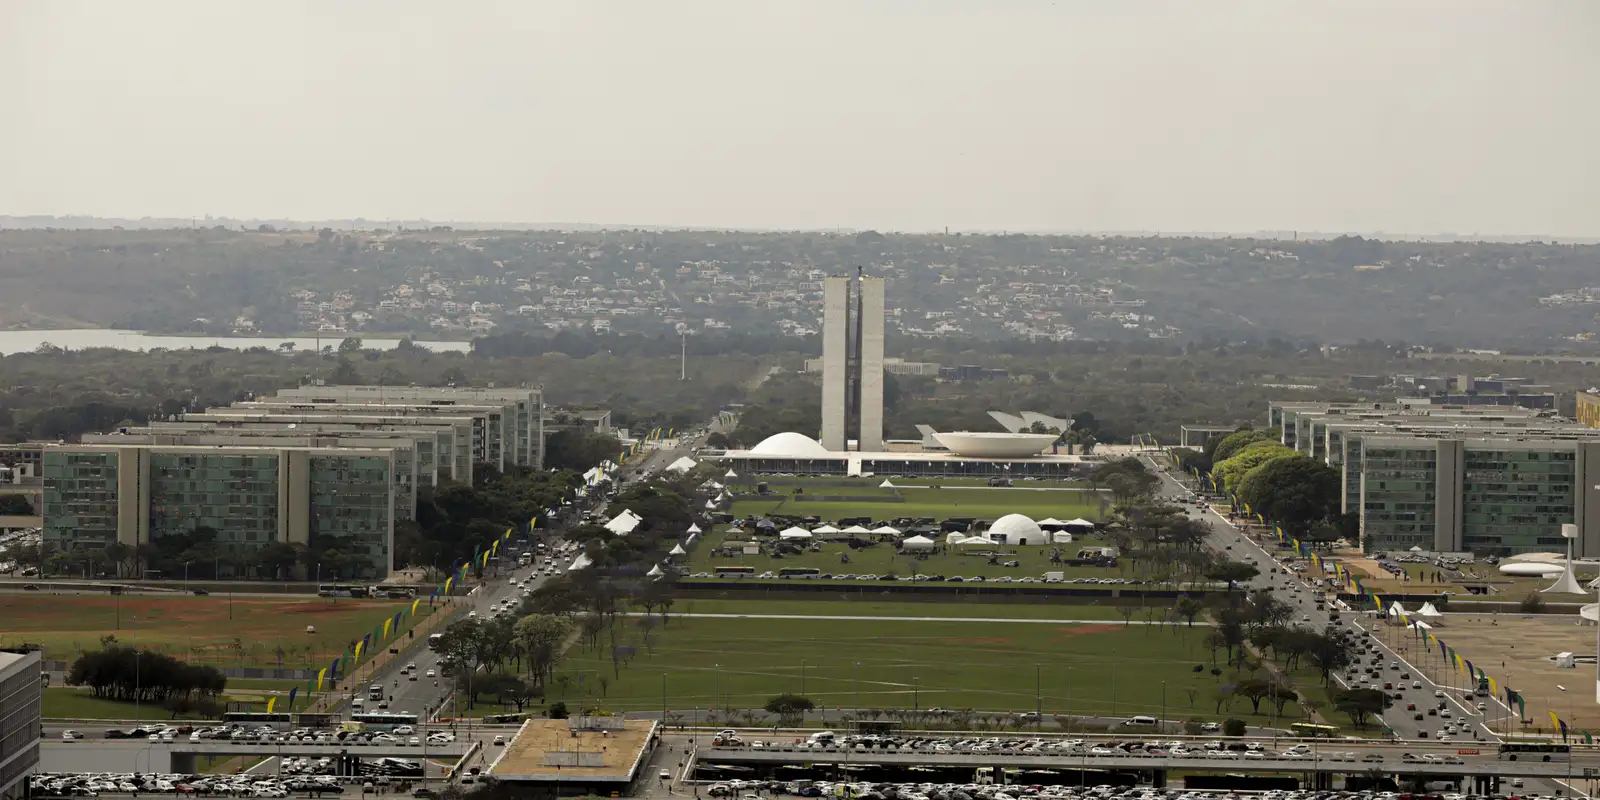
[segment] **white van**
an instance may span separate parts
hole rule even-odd
[[[1124,724],[1131,726],[1154,726],[1158,724],[1156,718],[1150,716],[1136,715],[1127,719]]]
[[[836,735],[831,731],[822,731],[809,735],[808,742],[813,745],[830,745],[835,743]]]

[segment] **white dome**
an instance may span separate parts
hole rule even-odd
[[[802,434],[791,432],[782,432],[768,437],[751,449],[749,454],[780,458],[816,458],[831,456],[830,452],[817,441]]]
[[[1034,520],[1024,515],[1015,513],[1006,515],[996,520],[985,534],[988,538],[1000,540],[1003,536],[1004,543],[1010,545],[1040,545],[1048,543],[1048,537]]]

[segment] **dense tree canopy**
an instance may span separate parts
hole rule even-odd
[[[1242,448],[1225,460],[1218,461],[1213,465],[1212,474],[1220,483],[1232,490],[1236,491],[1239,484],[1250,470],[1275,458],[1288,455],[1292,455],[1296,452],[1275,441],[1257,441]]]
[[[1297,536],[1311,531],[1316,523],[1336,520],[1339,514],[1340,472],[1326,464],[1300,454],[1288,454],[1269,459],[1249,471],[1241,481],[1236,494],[1239,499]]]
[[[1274,440],[1266,432],[1249,429],[1243,429],[1220,439],[1214,438],[1208,443],[1207,455],[1213,465],[1225,461],[1244,448],[1259,442]]]

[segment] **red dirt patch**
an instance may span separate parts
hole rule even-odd
[[[1114,625],[1078,625],[1067,627],[1060,627],[1052,629],[1059,635],[1052,640],[1056,642],[1080,636],[1102,633],[1117,629]]]
[[[276,613],[287,614],[348,614],[350,610],[333,604],[308,602],[283,605],[276,609]]]

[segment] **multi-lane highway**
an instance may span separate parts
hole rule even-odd
[[[1268,590],[1291,606],[1300,624],[1321,628],[1337,616],[1346,627],[1371,633],[1370,645],[1377,649],[1368,657],[1378,657],[1382,666],[1378,687],[1391,681],[1400,696],[1380,719],[1398,742],[1420,745],[1425,741],[1438,742],[1438,734],[1452,724],[1457,732],[1446,741],[1466,749],[1497,746],[1501,739],[1487,724],[1513,713],[1496,697],[1465,699],[1461,690],[1434,683],[1425,670],[1409,662],[1386,643],[1383,623],[1363,610],[1339,610],[1333,602],[1324,602],[1325,612],[1315,608],[1326,596],[1276,559],[1276,555],[1244,533],[1214,507],[1183,506],[1191,517],[1211,523],[1213,532],[1207,545],[1234,561],[1254,561],[1262,573],[1247,583],[1249,590]],[[1193,497],[1193,493],[1181,482],[1148,458],[1148,466],[1162,474],[1161,496],[1179,502]],[[1442,701],[1449,712],[1449,718],[1427,714],[1429,708],[1437,708]],[[1334,676],[1341,688],[1350,688],[1343,673]],[[1480,701],[1486,708],[1480,712],[1476,706]],[[1365,662],[1353,670],[1365,669]],[[1420,711],[1423,720],[1414,719]]]

